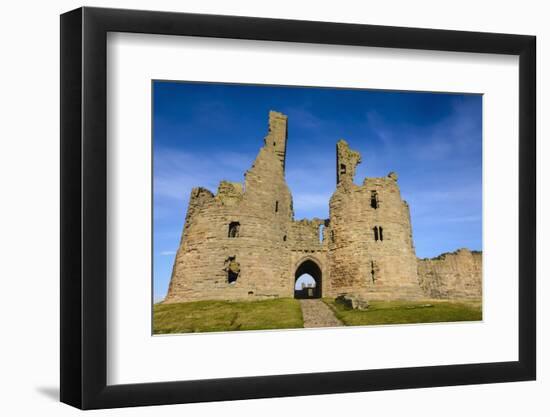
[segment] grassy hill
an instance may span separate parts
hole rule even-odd
[[[304,324],[299,300],[288,298],[282,298],[258,301],[202,301],[171,304],[155,304],[153,310],[153,334],[232,331],[239,330],[258,330],[303,328]],[[371,301],[369,309],[362,311],[350,309],[329,298],[322,299],[332,310],[337,318],[346,326],[357,326],[391,324],[473,321],[482,320],[481,302],[479,300],[458,302],[437,300],[407,301]]]
[[[153,311],[153,333],[156,334],[247,330],[302,328],[303,324],[302,314],[299,301],[291,298],[281,298],[268,300],[239,302],[221,301],[202,301],[171,304],[155,304]]]
[[[332,299],[326,298],[322,300],[333,310],[338,319],[348,326],[356,326],[390,324],[426,323],[443,322],[476,321],[482,320],[481,302],[477,300],[456,302],[452,301],[432,300],[414,301],[371,301],[368,309],[363,311],[349,309]]]

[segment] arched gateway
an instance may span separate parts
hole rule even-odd
[[[306,259],[300,263],[296,270],[295,275],[295,283],[302,275],[307,274],[311,276],[315,281],[315,286],[295,289],[294,294],[294,298],[300,298],[298,299],[309,298],[322,298],[322,272],[320,267],[314,260],[310,259]]]

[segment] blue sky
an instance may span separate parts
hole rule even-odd
[[[269,110],[281,111],[289,116],[289,131],[287,148],[286,179],[293,195],[296,219],[317,217],[328,218],[328,201],[335,188],[335,144],[340,137],[346,139],[352,148],[361,152],[362,162],[358,167],[355,182],[360,184],[364,177],[386,176],[390,171],[398,172],[402,197],[409,202],[417,257],[431,257],[462,247],[481,250],[482,232],[482,95],[476,95],[317,88],[173,82],[155,81],[153,90],[154,214],[154,260],[153,283],[155,300],[162,299],[166,292],[185,217],[190,190],[196,186],[203,186],[215,192],[220,180],[244,181],[243,174],[252,164],[267,132],[267,119]]]

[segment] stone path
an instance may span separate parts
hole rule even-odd
[[[337,319],[332,311],[324,302],[319,299],[305,299],[300,301],[304,322],[304,328],[329,327],[342,326],[343,324]]]

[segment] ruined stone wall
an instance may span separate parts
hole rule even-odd
[[[326,256],[328,246],[328,242],[327,238],[328,234],[327,229],[330,221],[323,219],[315,218],[310,220],[305,219],[292,222],[289,235],[289,246],[291,250],[291,271],[289,275],[289,284],[294,288],[296,277],[295,273],[302,263],[308,260],[315,262],[321,271],[321,283],[317,282],[319,277],[313,276],[319,286],[319,283],[323,289],[329,279],[329,272],[327,267]]]
[[[418,272],[420,285],[425,295],[431,298],[454,299],[477,299],[482,297],[482,252],[473,252],[467,249],[460,249],[452,253],[446,253],[432,259],[418,259]]]
[[[334,296],[343,293],[352,293],[372,299],[414,299],[422,296],[418,282],[416,257],[413,244],[409,210],[407,203],[401,199],[396,174],[390,173],[386,178],[366,178],[360,187],[352,182],[355,167],[360,161],[359,155],[349,149],[344,141],[338,143],[338,161],[337,165],[340,169],[337,188],[330,200],[330,223],[328,255],[330,275],[329,295]]]
[[[290,226],[289,237],[290,246],[292,250],[320,250],[326,246],[325,241],[326,228],[330,222],[327,220],[315,218],[313,220],[305,219],[297,221],[293,221]]]
[[[401,197],[395,172],[383,178],[366,178],[361,185],[354,184],[354,173],[362,157],[342,140],[337,143],[336,177],[337,187],[329,202],[330,219],[294,220],[292,197],[285,179],[285,168],[287,133],[287,117],[280,113],[270,111],[267,135],[254,163],[246,173],[244,183],[221,181],[215,195],[201,186],[192,190],[179,248],[176,255],[166,303],[201,300],[235,300],[293,296],[297,273],[320,274],[322,297],[335,297],[343,293],[357,294],[370,300],[434,298],[473,298],[481,296],[481,254],[463,250],[430,260],[417,260],[413,243],[409,207]]]
[[[180,246],[177,251],[166,303],[207,299],[245,299],[293,296],[293,287],[288,286],[288,277],[291,273],[291,260],[288,236],[293,216],[291,195],[284,177],[284,152],[286,144],[286,116],[271,111],[268,135],[252,167],[245,175],[245,184],[222,181],[215,196],[206,189],[197,188],[192,191],[188,212]],[[229,271],[238,275],[232,281]]]

